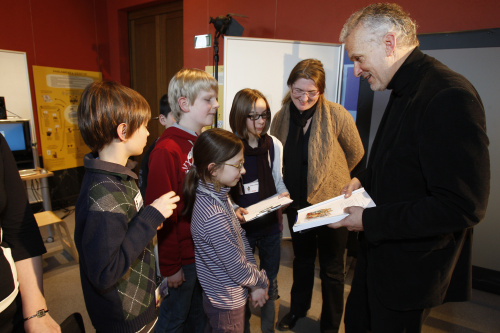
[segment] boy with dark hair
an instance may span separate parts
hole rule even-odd
[[[217,101],[218,83],[210,74],[198,69],[183,69],[176,74],[170,82],[168,90],[169,103],[172,109],[172,113],[177,123],[166,129],[157,142],[149,158],[149,165],[148,186],[146,192],[146,203],[150,202],[162,192],[171,190],[181,194],[183,183],[187,173],[193,164],[192,151],[194,143],[204,127],[213,124],[215,114],[219,106]],[[194,261],[194,245],[190,229],[191,216],[184,216],[180,214],[184,205],[182,198],[178,205],[179,209],[169,218],[164,228],[158,232],[159,264],[162,276],[167,278],[169,294],[162,302],[156,332],[203,332],[206,320],[202,305],[201,287],[198,281]]]
[[[148,166],[150,154],[154,148],[158,139],[156,139],[148,148],[144,154],[142,158],[139,172],[138,185],[140,189],[142,197],[145,197],[146,189],[147,185],[147,181],[149,170],[149,166]],[[166,129],[175,123],[175,120],[172,114],[171,109],[168,102],[168,94],[164,94],[160,100],[160,107],[159,114],[158,118],[152,118],[155,120],[157,119],[160,123]]]
[[[144,208],[141,194],[134,180],[138,178],[132,170],[135,164],[127,158],[141,154],[149,134],[145,126],[150,118],[149,106],[143,97],[133,90],[113,82],[94,82],[84,90],[78,110],[78,124],[84,141],[93,151],[84,157],[85,174],[76,206],[75,229],[75,242],[80,258],[80,273],[83,292],[88,313],[97,332],[150,332],[155,324],[157,316],[155,297],[156,281],[156,271],[152,240],[165,219],[171,215],[179,198],[172,192],[159,196],[151,205]]]

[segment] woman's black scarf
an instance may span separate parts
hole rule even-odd
[[[288,134],[284,149],[283,161],[285,170],[284,175],[285,184],[292,198],[299,198],[301,178],[301,167],[303,159],[308,157],[302,157],[303,145],[305,144],[304,139],[304,133],[303,129],[307,123],[307,122],[314,114],[317,107],[317,103],[309,109],[304,111],[301,113],[296,107],[292,100],[289,109],[290,115],[290,121]]]

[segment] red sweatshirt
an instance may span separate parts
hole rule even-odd
[[[146,206],[162,195],[172,190],[181,197],[171,217],[163,223],[163,228],[158,231],[158,253],[160,269],[162,276],[171,276],[180,270],[182,266],[194,263],[194,246],[190,229],[190,217],[183,216],[179,213],[183,210],[184,204],[182,194],[182,187],[186,175],[193,163],[192,150],[196,136],[174,125],[165,130],[157,142],[149,158],[149,172],[145,200]]]

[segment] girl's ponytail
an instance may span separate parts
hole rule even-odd
[[[195,165],[193,165],[188,172],[184,181],[183,186],[183,195],[184,207],[181,213],[182,215],[189,216],[191,215],[196,197],[196,189],[198,185],[198,181],[199,179],[197,171]]]

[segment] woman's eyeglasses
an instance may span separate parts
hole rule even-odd
[[[308,91],[303,91],[303,90],[298,88],[292,87],[292,94],[296,97],[301,97],[305,95],[306,93],[309,98],[313,98],[317,96],[319,93],[319,91],[318,90]]]
[[[262,119],[270,119],[271,115],[271,112],[268,110],[260,114],[254,113],[250,113],[247,117],[252,120],[257,120],[262,117]]]

